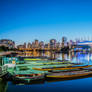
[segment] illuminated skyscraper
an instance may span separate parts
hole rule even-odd
[[[64,48],[65,43],[67,40],[67,38],[66,37],[62,37],[62,48]]]
[[[24,43],[24,48],[26,48],[26,43]]]
[[[39,46],[39,41],[36,39],[34,43],[35,43],[35,48],[38,48]]]
[[[31,43],[28,43],[27,46],[27,48],[31,48]]]
[[[50,42],[50,48],[55,48],[56,46],[56,39],[51,39]]]
[[[39,44],[39,48],[44,48],[44,42],[42,40]]]

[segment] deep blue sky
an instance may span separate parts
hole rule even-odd
[[[0,39],[2,38],[6,38],[11,39],[17,42],[17,43],[21,43],[30,41],[30,42],[36,39],[42,40],[48,43],[49,39],[54,38],[60,41],[62,36],[66,36],[69,39],[73,39],[82,37],[87,39],[88,37],[91,38],[92,34],[92,0],[0,0]]]

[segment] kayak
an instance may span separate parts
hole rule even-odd
[[[33,80],[37,80],[44,79],[44,74],[16,74],[15,77],[15,81],[16,79],[19,80],[31,80],[29,81]]]
[[[58,79],[56,78],[62,79],[73,78],[85,76],[92,75],[92,70],[89,71],[85,70],[80,70],[82,71],[78,71],[66,72],[54,73],[53,73],[46,75],[47,78],[51,78],[54,79],[52,78]]]
[[[27,58],[23,60],[28,61],[39,61],[43,59],[33,59],[35,58],[32,59],[28,58],[27,60]]]
[[[62,67],[57,67],[45,68],[33,68],[34,70],[45,71],[58,70],[63,70],[76,69],[80,69],[85,68],[92,67],[92,65],[86,65],[84,66],[74,66]]]

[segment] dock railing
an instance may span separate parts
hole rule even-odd
[[[2,75],[6,73],[7,73],[7,66],[0,66],[0,75]]]

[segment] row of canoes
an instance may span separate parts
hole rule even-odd
[[[46,77],[52,79],[50,78],[54,79],[52,78],[56,79],[59,78],[57,79],[62,79],[75,78],[85,76],[92,75],[92,70],[80,70],[78,71],[66,72],[52,73],[47,75]]]
[[[48,71],[48,74],[43,73],[45,74],[41,73],[29,74],[15,74],[15,78],[14,76],[15,80],[33,81],[38,80],[42,80],[46,78],[48,78],[52,79],[50,78],[54,79],[52,78],[58,79],[56,78],[60,79],[58,78],[62,79],[73,78],[84,76],[91,75],[92,74],[92,70],[90,69],[89,68],[92,67],[92,65],[71,65],[71,66],[67,64],[66,66],[62,66],[61,62],[60,61],[61,66],[51,67],[52,66],[50,65],[50,67],[41,67],[39,68],[38,66],[38,69],[36,65],[35,67],[34,65],[33,70],[42,71]],[[53,63],[55,62],[49,62],[51,63],[47,62],[49,63],[45,62],[47,63],[44,62],[45,65],[46,63],[46,65],[49,64],[47,65],[51,64],[57,64],[58,62]],[[59,70],[59,72],[50,72],[52,71],[56,71]],[[88,68],[88,69],[84,69],[84,68]],[[38,64],[40,64],[44,64],[41,63]],[[39,63],[35,63],[36,64],[37,64]]]
[[[92,70],[81,70],[77,71],[65,72],[54,73],[51,73],[46,75],[42,74],[19,74],[14,76],[16,76],[15,79],[19,80],[23,80],[21,81],[25,80],[32,81],[37,80],[41,80],[46,78],[55,79],[62,79],[75,78],[85,76],[92,75]]]
[[[15,79],[13,80],[25,80],[29,81],[38,80],[42,80],[46,78],[48,78],[52,79],[50,78],[54,79],[52,78],[57,79],[64,79],[73,78],[85,76],[92,75],[92,68],[88,68],[86,69],[87,68],[81,70],[80,68],[80,70],[68,71],[52,72],[51,72],[45,75],[46,74],[40,74],[42,73],[36,74],[15,74]]]

